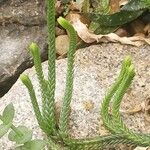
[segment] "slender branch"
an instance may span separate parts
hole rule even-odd
[[[109,107],[109,104],[113,96],[119,87],[119,86],[121,83],[125,75],[126,69],[128,67],[131,65],[131,58],[130,56],[126,56],[124,60],[123,61],[120,73],[117,79],[116,80],[116,81],[112,86],[111,88],[106,95],[102,103],[101,108],[101,116],[104,124],[107,128],[109,130],[113,132],[114,132],[114,129],[113,124],[111,120],[110,116],[108,112],[109,110],[108,111]]]
[[[49,129],[50,127],[49,134],[56,131],[56,122],[54,114],[54,109],[55,101],[54,103],[55,91],[55,60],[56,56],[55,39],[55,1],[53,0],[47,0],[47,18],[48,36],[48,82],[47,97],[46,101],[43,102],[43,114],[44,120],[45,120],[48,127]]]
[[[43,118],[40,111],[38,103],[36,98],[34,89],[32,84],[31,81],[27,75],[23,74],[22,75],[21,73],[20,78],[23,83],[27,88],[29,93],[32,104],[35,114],[36,118],[41,129],[46,133],[48,133],[49,129],[45,125]]]
[[[114,99],[112,110],[112,121],[114,125],[115,131],[117,133],[123,136],[123,137],[132,141],[136,144],[142,146],[149,146],[150,142],[150,135],[146,134],[142,134],[136,133],[127,128],[125,124],[123,122],[120,115],[119,110],[123,96],[125,93],[127,89],[130,85],[135,73],[134,70],[133,66],[130,66],[127,71],[127,75],[126,76],[122,82],[122,84],[120,84],[118,91],[117,91],[115,96]]]
[[[31,45],[29,47],[30,50],[34,61],[34,65],[36,72],[39,82],[41,90],[43,101],[45,101],[46,97],[46,90],[47,86],[45,81],[42,67],[40,54],[40,50],[39,46],[35,43],[31,43]]]
[[[68,136],[68,122],[70,110],[70,104],[72,96],[73,88],[73,77],[74,72],[73,68],[74,62],[74,57],[76,49],[77,37],[76,32],[73,27],[68,21],[61,17],[58,20],[59,24],[67,30],[69,34],[70,38],[70,43],[68,53],[67,71],[66,80],[66,85],[65,92],[63,100],[63,104],[60,115],[59,124],[60,132],[63,138],[64,137]]]

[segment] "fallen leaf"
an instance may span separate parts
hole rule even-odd
[[[146,38],[138,36],[128,37],[119,37],[117,34],[113,33],[103,35],[101,34],[97,35],[92,32],[87,28],[86,24],[82,23],[80,19],[82,17],[78,14],[70,14],[69,20],[77,32],[78,35],[84,42],[89,43],[98,42],[96,43],[103,42],[119,42],[123,44],[127,44],[136,46],[140,46],[144,44],[145,43],[149,44],[150,46],[150,38]]]

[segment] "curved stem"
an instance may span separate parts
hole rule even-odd
[[[63,100],[63,104],[60,115],[59,124],[60,134],[64,137],[68,136],[68,122],[70,111],[70,104],[72,96],[73,88],[73,77],[74,72],[73,68],[74,62],[74,56],[76,49],[77,37],[76,32],[73,27],[68,21],[61,17],[58,20],[59,24],[67,30],[69,34],[70,38],[70,43],[68,53],[67,71],[66,80],[66,85],[65,92]]]
[[[121,83],[125,75],[126,69],[128,67],[131,65],[131,58],[130,56],[126,56],[123,61],[120,73],[117,79],[116,80],[116,81],[112,86],[111,88],[106,95],[102,103],[101,108],[101,116],[104,124],[107,128],[109,130],[113,132],[114,132],[114,129],[113,124],[111,120],[111,118],[108,112],[110,102],[113,96],[119,87],[119,86]]]
[[[46,133],[48,133],[49,129],[48,128],[45,124],[44,119],[43,121],[43,116],[41,114],[40,110],[36,97],[34,89],[32,83],[30,79],[27,75],[23,74],[22,75],[21,73],[20,78],[23,83],[27,88],[30,96],[31,101],[35,114],[36,118],[41,129]]]
[[[142,146],[149,146],[150,144],[150,135],[136,133],[127,128],[125,124],[123,122],[120,115],[119,110],[121,103],[123,97],[128,87],[129,87],[134,76],[134,70],[132,69],[132,65],[130,68],[128,68],[127,74],[122,82],[122,84],[120,84],[119,88],[115,95],[113,104],[112,109],[112,121],[114,125],[114,128],[115,132],[123,136],[123,137],[132,141],[136,144]]]

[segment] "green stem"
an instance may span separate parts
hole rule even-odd
[[[58,146],[49,136],[47,142],[48,145],[48,149],[51,150],[60,150],[61,149],[60,146]]]
[[[38,105],[37,99],[35,93],[32,83],[30,79],[27,75],[23,74],[22,75],[21,73],[20,78],[23,83],[27,88],[30,96],[31,101],[35,114],[36,118],[41,129],[47,134],[49,130],[47,126],[46,127],[45,123],[43,119],[43,116],[41,114],[40,109]]]
[[[73,68],[74,62],[74,57],[76,49],[77,37],[76,32],[73,27],[68,21],[61,17],[58,20],[59,24],[68,31],[70,38],[70,43],[68,53],[67,69],[66,82],[65,95],[64,93],[63,104],[62,109],[60,115],[59,124],[60,132],[63,138],[67,136],[68,136],[68,125],[70,110],[70,104],[72,96],[73,88],[73,77],[74,72]]]
[[[119,143],[126,144],[130,144],[134,145],[134,143],[130,140],[122,138],[120,135],[108,135],[104,136],[101,136],[93,138],[87,138],[83,139],[85,138],[79,139],[68,139],[66,142],[66,146],[67,144],[70,148],[70,150],[90,150],[88,149],[96,150],[106,146],[114,145]]]
[[[54,101],[55,93],[55,62],[56,56],[55,39],[55,1],[53,0],[47,0],[47,18],[48,36],[48,82],[47,97],[46,101],[43,102],[43,116],[45,121],[47,125],[50,130],[49,129],[49,134],[53,132],[54,133],[56,129],[56,122],[54,114],[54,110],[55,100]]]
[[[45,90],[47,87],[44,77],[43,71],[42,67],[40,54],[40,50],[39,46],[35,43],[32,43],[29,48],[31,52],[33,58],[34,64],[34,65],[36,72],[39,82],[41,90],[42,96],[43,101],[45,101],[46,97],[46,90]]]
[[[119,86],[121,83],[124,77],[126,70],[126,68],[130,66],[131,64],[131,60],[130,56],[126,56],[124,60],[123,61],[121,70],[119,76],[116,81],[112,86],[110,90],[109,90],[104,99],[101,106],[101,116],[104,124],[107,128],[109,130],[113,132],[114,130],[113,124],[112,123],[111,118],[108,112],[109,110],[108,111],[109,107],[109,104],[113,96],[119,87]]]
[[[112,121],[114,125],[114,129],[116,134],[119,134],[123,136],[121,137],[123,137],[134,142],[136,144],[142,146],[149,146],[150,142],[150,135],[135,133],[126,127],[126,126],[123,122],[120,115],[119,110],[121,103],[123,97],[126,91],[130,85],[135,73],[134,74],[134,70],[131,65],[128,69],[128,70],[124,79],[120,85],[118,90],[115,95],[113,104],[112,109]]]

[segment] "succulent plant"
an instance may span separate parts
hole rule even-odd
[[[74,58],[76,47],[76,43],[77,37],[76,32],[73,27],[68,21],[61,17],[57,19],[58,23],[64,28],[68,31],[70,38],[70,44],[68,52],[68,59],[66,85],[60,116],[58,124],[55,115],[55,94],[55,60],[56,56],[55,47],[55,0],[47,0],[47,15],[48,37],[48,79],[45,79],[42,68],[41,60],[40,55],[40,49],[36,43],[32,43],[29,47],[31,53],[33,57],[34,64],[42,95],[42,109],[40,110],[32,83],[28,75],[23,74],[19,77],[28,90],[35,115],[40,128],[46,135],[48,137],[44,140],[36,139],[38,140],[32,140],[32,131],[25,126],[21,126],[15,127],[13,121],[15,111],[13,105],[14,104],[9,104],[4,110],[2,115],[0,115],[0,119],[2,123],[0,126],[0,138],[7,133],[10,128],[11,130],[8,136],[9,140],[16,142],[18,145],[15,150],[41,150],[47,146],[51,150],[58,150],[62,149],[67,150],[97,150],[109,145],[113,145],[121,143],[143,146],[150,146],[150,135],[143,134],[134,132],[127,128],[120,116],[119,110],[122,99],[126,91],[131,84],[133,79],[135,75],[134,67],[131,60],[131,56],[126,56],[123,61],[121,70],[119,76],[106,95],[102,103],[100,114],[104,123],[106,127],[112,134],[104,136],[98,136],[94,138],[88,138],[74,139],[70,137],[68,129],[68,125],[70,108],[70,104],[72,96],[73,86],[74,62]],[[108,109],[111,99],[113,103],[112,108],[112,115],[110,116],[108,112]]]

